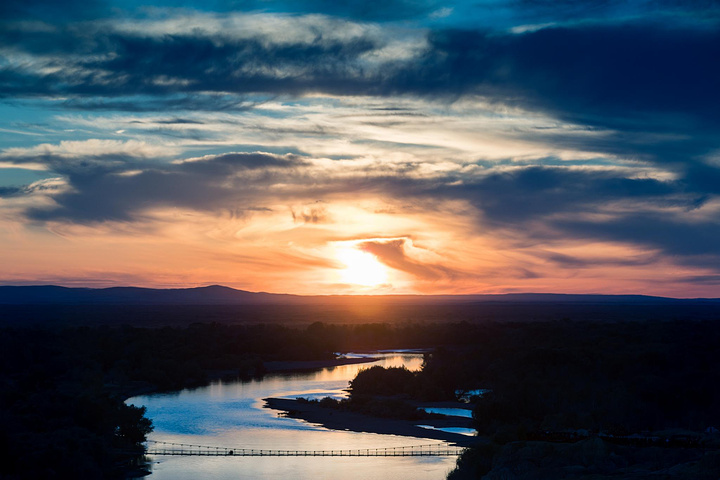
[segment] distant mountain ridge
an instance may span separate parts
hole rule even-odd
[[[218,285],[190,288],[168,289],[158,289],[134,287],[88,288],[74,288],[50,285],[38,286],[0,286],[0,305],[253,305],[274,304],[283,305],[306,304],[339,304],[358,301],[376,303],[403,304],[430,304],[515,303],[538,304],[618,304],[641,305],[684,304],[720,304],[720,299],[714,298],[682,299],[641,295],[562,294],[530,293],[472,295],[395,295],[355,296],[351,295],[307,296],[244,291]]]
[[[137,305],[203,305],[281,303],[277,297],[292,297],[289,295],[278,295],[274,294],[249,292],[216,285],[204,287],[172,289],[157,289],[134,287],[114,287],[97,289],[89,288],[73,288],[50,285],[43,286],[0,286],[0,304],[12,304],[16,305],[25,304],[124,304]]]

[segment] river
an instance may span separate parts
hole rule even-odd
[[[288,398],[304,397],[315,398],[344,396],[348,383],[360,369],[375,365],[388,367],[403,366],[415,371],[422,366],[421,353],[393,352],[373,354],[379,360],[375,362],[340,366],[313,371],[269,374],[259,380],[241,381],[216,381],[204,387],[175,392],[131,397],[126,403],[147,406],[147,416],[152,419],[155,429],[149,440],[237,448],[299,450],[325,450],[380,448],[443,443],[435,440],[387,435],[331,430],[299,420],[281,416],[278,411],[264,408],[263,398],[271,397]],[[274,479],[409,480],[442,480],[455,464],[455,457],[157,457],[152,457],[150,480],[182,479]]]

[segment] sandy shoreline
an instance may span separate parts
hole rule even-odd
[[[434,430],[418,427],[417,423],[438,427],[471,427],[471,419],[456,417],[416,421],[378,418],[357,413],[324,408],[314,402],[306,403],[291,399],[265,398],[266,407],[285,412],[289,417],[301,419],[330,429],[360,432],[385,434],[446,441],[461,446],[469,446],[482,441],[482,439],[465,435]]]

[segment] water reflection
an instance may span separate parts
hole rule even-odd
[[[266,375],[262,380],[215,382],[205,387],[172,393],[132,397],[127,403],[146,406],[155,426],[151,440],[238,448],[327,450],[395,447],[442,442],[432,440],[395,436],[331,430],[299,420],[280,416],[277,411],[264,408],[263,397],[301,397],[321,398],[325,396],[343,397],[349,382],[360,369],[376,365],[391,367],[403,366],[416,371],[422,366],[422,353],[382,353],[371,355],[379,359],[372,363],[347,365],[315,371]],[[301,479],[335,478],[342,474],[343,480],[391,478],[395,480],[412,479],[442,480],[454,464],[454,457],[345,458],[307,457],[260,458],[256,457],[157,457],[153,469],[152,480],[195,478],[236,479],[294,478]]]
[[[454,416],[468,418],[472,418],[472,410],[463,408],[441,408],[427,407],[422,409],[429,413],[433,413],[440,414],[448,416]]]
[[[459,434],[469,436],[475,436],[476,432],[473,428],[457,427],[437,427],[426,425],[419,425],[417,426],[426,429],[442,431],[446,432]]]

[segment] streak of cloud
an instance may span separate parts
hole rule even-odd
[[[560,289],[632,289],[632,293],[709,292],[720,271],[720,152],[720,8],[713,2],[584,0],[580,2],[533,0],[454,2],[392,0],[372,8],[362,2],[221,1],[210,5],[165,1],[150,9],[114,2],[65,2],[62,10],[44,0],[8,1],[0,6],[0,187],[0,262],[19,280],[42,274],[37,265],[54,265],[54,272],[78,265],[106,256],[109,244],[119,244],[118,261],[106,265],[119,279],[155,277],[145,260],[157,257],[159,245],[179,244],[158,271],[168,284],[175,265],[184,265],[189,281],[238,277],[223,273],[223,258],[237,270],[247,269],[249,286],[273,290],[273,282],[293,290],[282,269],[297,273],[302,285],[319,284],[330,293],[340,282],[331,246],[340,241],[354,242],[388,266],[391,279],[382,291],[550,291]],[[94,269],[76,269],[77,278],[91,283]],[[144,273],[123,272],[122,259]],[[202,258],[206,265],[190,267],[191,258]],[[422,252],[412,245],[417,238],[429,249]],[[63,258],[38,253],[57,250]]]

